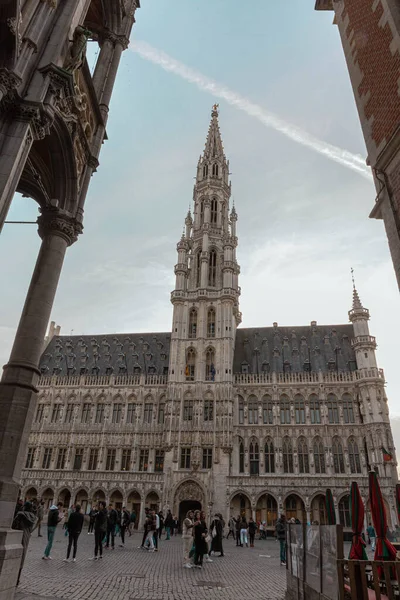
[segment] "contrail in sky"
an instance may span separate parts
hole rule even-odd
[[[366,165],[363,157],[323,141],[256,104],[252,101],[180,62],[145,42],[136,40],[131,43],[131,49],[142,57],[158,65],[166,71],[172,72],[187,81],[195,85],[201,90],[209,93],[215,97],[225,100],[229,104],[241,110],[260,121],[264,125],[280,132],[292,140],[321,154],[327,158],[341,164],[368,179],[372,179],[371,171]]]

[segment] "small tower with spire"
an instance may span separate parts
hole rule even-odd
[[[349,320],[353,323],[354,333],[354,337],[352,341],[352,345],[355,352],[358,370],[373,368],[377,369],[377,364],[375,352],[376,348],[376,338],[370,335],[368,322],[370,317],[369,310],[363,307],[362,303],[355,285],[354,272],[352,268],[353,296],[352,307],[348,314]]]

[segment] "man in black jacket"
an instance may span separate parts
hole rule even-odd
[[[76,562],[77,544],[79,536],[82,530],[84,519],[84,515],[80,511],[80,506],[78,503],[75,507],[75,511],[70,514],[67,524],[67,528],[69,537],[67,552],[67,556],[64,562],[68,562],[69,560],[72,545],[73,543],[73,562]]]
[[[130,514],[126,507],[124,507],[126,506],[122,507],[121,517],[120,528],[121,538],[121,542],[120,546],[123,547],[125,543],[125,533],[128,527],[129,527],[130,519]]]
[[[115,548],[115,531],[118,519],[118,512],[114,509],[112,504],[110,504],[108,509],[107,526],[107,533],[106,548],[109,548],[110,537],[111,535],[111,544],[113,551]]]
[[[94,517],[95,519],[94,525],[95,535],[95,551],[94,555],[93,560],[97,560],[98,554],[100,559],[102,558],[102,548],[103,550],[102,542],[107,530],[107,520],[108,516],[105,502],[99,501],[97,510]]]

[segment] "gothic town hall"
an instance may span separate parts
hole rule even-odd
[[[367,471],[375,468],[379,474],[390,526],[394,526],[396,467],[383,371],[376,366],[376,341],[369,331],[369,314],[354,287],[348,324],[287,326],[241,328],[239,266],[236,257],[238,216],[230,201],[229,163],[225,156],[218,123],[218,106],[214,106],[204,151],[198,162],[194,194],[194,214],[187,213],[184,232],[177,245],[176,283],[171,295],[173,314],[171,331],[161,333],[77,336],[60,336],[53,324],[42,358],[39,396],[21,482],[22,497],[42,497],[47,504],[59,498],[67,504],[79,501],[87,510],[94,501],[101,499],[136,509],[142,524],[145,506],[169,509],[179,517],[191,507],[203,507],[208,513],[221,512],[225,518],[242,513],[265,521],[271,530],[280,510],[303,521],[325,522],[324,496],[327,486],[333,491],[338,521],[349,526],[348,495],[351,481],[357,480],[366,504],[368,495]],[[382,448],[393,457],[389,461]]]

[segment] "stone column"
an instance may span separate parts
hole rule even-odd
[[[22,550],[20,543],[21,533],[10,530],[19,489],[20,474],[27,447],[28,439],[36,403],[37,385],[40,373],[38,366],[43,347],[43,341],[48,323],[67,246],[73,243],[80,231],[75,222],[70,216],[55,208],[44,209],[38,220],[39,234],[43,239],[8,364],[4,368],[4,372],[0,384],[0,408],[1,412],[0,433],[0,600],[8,600],[13,598]]]

